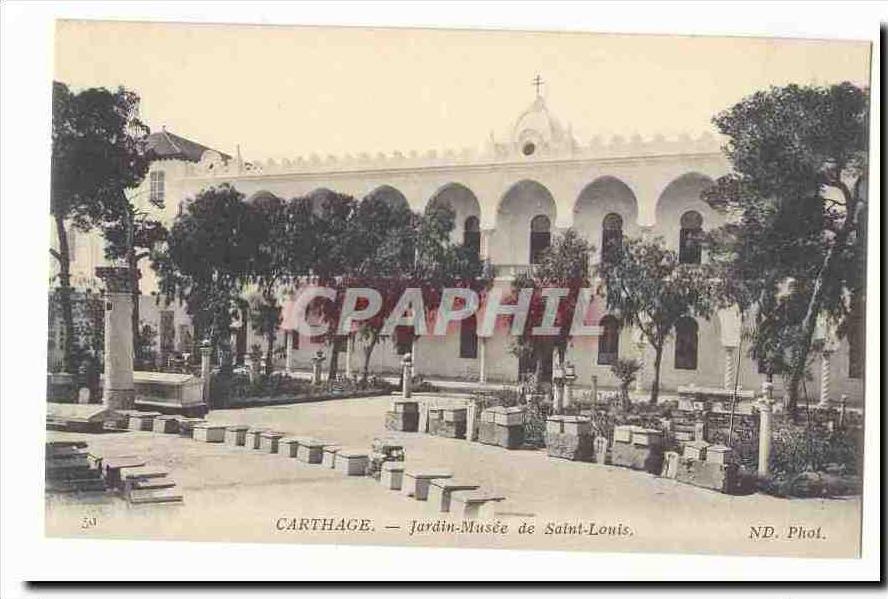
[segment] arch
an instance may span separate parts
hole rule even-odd
[[[619,345],[620,327],[619,322],[613,315],[606,315],[598,322],[602,332],[598,339],[597,365],[611,365],[616,363],[619,355]]]
[[[601,251],[604,245],[603,232],[603,220],[611,214],[619,216],[622,221],[622,230],[627,234],[636,234],[639,209],[636,195],[626,183],[617,177],[607,175],[597,178],[582,189],[574,202],[574,227],[579,234]]]
[[[617,213],[611,212],[606,215],[602,221],[601,232],[601,255],[602,261],[612,260],[622,251],[623,223],[623,218]]]
[[[383,201],[391,207],[402,207],[410,210],[409,203],[403,193],[390,185],[385,184],[377,187],[365,196],[365,199],[375,199]]]
[[[491,239],[490,257],[494,263],[507,264],[527,264],[530,256],[530,236],[531,220],[542,215],[547,218],[550,224],[556,222],[557,208],[551,192],[542,184],[534,180],[526,179],[512,184],[502,197],[497,207],[495,222],[496,226],[495,232]]]
[[[426,213],[439,206],[446,206],[454,213],[454,227],[451,233],[451,240],[455,243],[465,243],[466,223],[468,219],[473,218],[480,223],[481,209],[479,201],[473,191],[465,185],[455,182],[450,182],[438,188],[429,200],[425,209]],[[474,231],[480,231],[477,227]],[[479,236],[479,248],[480,246],[480,234]]]
[[[676,333],[674,363],[674,369],[696,370],[698,362],[698,338],[699,328],[697,322],[693,318],[687,317],[682,317],[676,324]]]
[[[687,211],[692,210],[698,211],[707,223],[712,223],[716,220],[714,211],[705,203],[701,197],[702,192],[714,183],[713,179],[706,175],[698,172],[687,172],[671,180],[658,196],[655,209],[655,226],[664,237],[675,240],[678,234],[680,215]]]

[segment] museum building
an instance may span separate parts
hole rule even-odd
[[[495,268],[495,285],[509,286],[513,276],[532,267],[542,249],[560,232],[572,227],[597,249],[593,261],[601,260],[601,249],[622,235],[659,237],[688,264],[708,259],[697,241],[699,232],[721,225],[725,219],[699,198],[702,191],[730,168],[715,136],[594,139],[583,145],[552,114],[540,93],[502,139],[488,138],[478,149],[321,157],[316,155],[289,160],[257,162],[219,152],[162,129],[149,137],[156,159],[133,201],[149,210],[151,199],[164,201],[162,218],[169,226],[188,200],[204,189],[228,182],[248,198],[267,193],[286,199],[333,191],[361,198],[372,194],[421,212],[438,205],[448,205],[455,215],[454,241],[475,247]],[[486,382],[515,382],[522,366],[510,350],[510,337],[503,332],[480,338],[469,320],[444,337],[420,337],[411,345],[391,340],[378,346],[372,355],[371,372],[397,372],[402,354],[411,350],[418,375]],[[666,393],[684,385],[733,387],[741,343],[740,320],[734,310],[723,310],[708,320],[686,318],[678,325],[663,354],[660,386]],[[580,385],[589,385],[594,375],[602,387],[617,386],[609,366],[619,357],[640,357],[645,365],[638,389],[649,388],[653,352],[630,327],[623,327],[602,308],[598,336],[574,338],[566,358],[575,365]],[[851,403],[863,404],[862,338],[839,339],[821,327],[816,335],[825,342],[811,368],[807,391],[812,400],[825,396],[835,400],[846,393]],[[142,265],[142,318],[158,327],[161,358],[191,346],[190,322],[183,308],[155,303],[156,280],[148,265]],[[75,233],[72,272],[75,287],[98,289],[93,270],[104,262],[99,236]],[[308,369],[320,345],[290,329],[280,336],[286,369]],[[759,389],[763,376],[742,348],[738,381],[744,389]],[[345,342],[339,368],[356,374],[364,362],[359,339]],[[246,323],[235,335],[240,356],[253,344],[265,345]]]

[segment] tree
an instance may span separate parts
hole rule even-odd
[[[624,238],[622,250],[600,263],[598,270],[601,280],[600,295],[605,296],[607,306],[623,324],[637,327],[646,341],[654,350],[654,375],[651,390],[650,403],[656,404],[659,393],[659,380],[663,348],[667,339],[680,319],[687,317],[709,318],[721,292],[718,280],[712,278],[708,269],[698,265],[680,264],[676,253],[665,248],[660,237],[650,241],[634,238]]]
[[[141,358],[142,353],[138,351],[138,342],[140,330],[140,274],[139,263],[150,257],[153,250],[166,239],[168,232],[163,224],[158,220],[150,218],[149,214],[128,202],[123,208],[120,219],[106,227],[105,232],[106,245],[105,250],[106,257],[112,259],[124,259],[129,267],[131,276],[133,342],[134,346],[135,368],[139,368],[145,363]],[[156,208],[163,208],[162,203],[153,203]]]
[[[620,406],[623,411],[627,411],[631,405],[631,401],[629,395],[629,389],[632,383],[636,380],[638,373],[642,369],[642,365],[637,359],[618,359],[615,363],[611,365],[610,369],[613,374],[620,382]]]
[[[275,297],[258,292],[251,295],[249,301],[250,318],[253,329],[265,338],[266,344],[266,351],[265,355],[266,361],[265,374],[269,376],[273,373],[274,346],[278,329],[282,320],[282,307]]]
[[[728,139],[725,151],[734,169],[704,195],[711,206],[736,216],[738,220],[725,228],[715,251],[735,274],[742,276],[745,297],[757,306],[752,355],[763,363],[769,374],[782,373],[786,378],[790,410],[796,408],[818,321],[824,318],[838,324],[839,332],[846,332],[853,297],[865,294],[866,194],[869,92],[846,82],[826,87],[790,85],[753,94],[714,118],[715,125]]]
[[[560,364],[564,361],[580,290],[590,286],[589,267],[589,256],[594,252],[594,248],[571,228],[554,239],[552,244],[541,253],[538,264],[534,265],[531,271],[516,276],[512,284],[513,295],[517,296],[520,289],[533,288],[527,321],[521,336],[514,338],[512,352],[519,357],[532,362],[536,375],[536,381],[540,380],[543,357],[554,349],[558,352]],[[544,292],[546,288],[566,289],[568,293],[559,300],[554,326],[559,330],[555,335],[532,335],[532,329],[541,325],[546,308]]]
[[[127,205],[125,189],[138,186],[148,169],[147,142],[148,128],[138,120],[139,97],[133,92],[120,88],[114,92],[101,88],[91,88],[74,94],[64,83],[53,82],[53,108],[51,178],[51,213],[54,221],[58,247],[49,251],[59,264],[58,289],[64,330],[63,367],[66,372],[75,372],[73,339],[74,331],[71,297],[70,265],[71,259],[67,231],[69,225],[83,231],[117,221]]]
[[[237,312],[243,287],[248,283],[255,269],[260,245],[265,242],[267,232],[242,194],[228,184],[203,190],[186,205],[186,209],[175,221],[170,230],[165,247],[152,255],[152,264],[159,276],[159,288],[167,303],[177,299],[185,302],[199,334],[208,338],[216,349],[222,369],[227,372],[231,367],[231,354],[230,339],[232,318]]]

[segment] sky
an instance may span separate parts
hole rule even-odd
[[[711,131],[711,117],[754,91],[792,82],[825,84],[847,80],[865,86],[869,79],[870,44],[863,42],[755,38],[410,29],[390,29],[72,21],[56,22],[55,78],[75,88],[125,86],[141,95],[141,117],[154,131],[162,128],[233,155],[238,144],[245,159],[294,158],[298,156],[439,149],[480,148],[491,134],[504,141],[518,116],[536,97],[532,80],[538,73],[544,81],[542,91],[551,112],[585,145],[593,137],[696,134]]]

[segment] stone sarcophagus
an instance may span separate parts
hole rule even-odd
[[[465,438],[466,433],[467,413],[467,407],[455,407],[451,406],[443,407],[438,406],[429,409],[428,432],[433,435],[451,438]]]
[[[591,427],[591,421],[588,417],[576,416],[554,415],[547,418],[545,438],[548,456],[578,461],[587,461],[592,458],[593,446],[593,435]]]
[[[524,430],[526,411],[524,407],[508,407],[496,406],[482,411],[478,433],[478,440],[482,443],[512,449],[520,448],[524,442]]]
[[[664,434],[660,430],[631,425],[620,425],[614,427],[614,439],[611,451],[611,464],[658,474],[662,471],[663,456],[665,444]]]
[[[677,481],[726,493],[732,491],[736,485],[738,468],[733,455],[733,450],[723,445],[709,445],[704,442],[698,442],[685,446],[684,454],[677,458],[674,477]]]
[[[207,407],[203,397],[203,385],[201,379],[189,374],[136,371],[132,373],[135,393],[135,403],[138,408],[156,410],[164,413],[190,415],[205,415]]]
[[[419,417],[419,404],[416,400],[399,398],[393,400],[389,411],[386,412],[385,421],[385,429],[394,431],[405,432],[414,432],[418,431]]]

